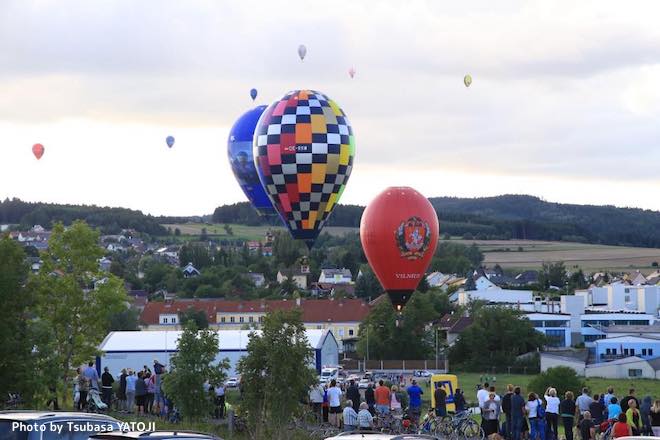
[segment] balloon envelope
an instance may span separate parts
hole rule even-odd
[[[471,75],[467,74],[464,78],[464,83],[466,87],[468,87],[470,86],[472,82],[472,78]]]
[[[306,56],[307,50],[305,45],[301,44],[298,48],[298,54],[301,60],[304,60],[305,56]]]
[[[351,174],[355,149],[355,143],[352,128],[344,112],[336,103],[318,91],[299,90],[288,93],[281,99],[271,104],[261,117],[255,133],[254,156],[259,177],[280,216],[289,229],[293,238],[303,240],[311,247],[340,197]]]
[[[166,138],[166,142],[169,148],[170,148],[174,145],[175,141],[175,138],[173,136],[169,136]]]
[[[228,140],[227,149],[228,158],[235,177],[246,196],[250,202],[260,215],[275,215],[276,213],[268,196],[262,185],[256,170],[253,158],[253,139],[255,128],[260,117],[266,108],[266,106],[259,106],[246,112],[235,122],[230,131]]]
[[[45,150],[42,144],[38,143],[36,144],[34,144],[32,148],[32,151],[37,160],[41,159],[41,158],[43,155]]]
[[[414,189],[407,187],[389,187],[377,196],[366,208],[361,218],[360,237],[363,249],[370,265],[397,310],[401,310],[417,287],[428,268],[437,246],[439,231],[437,214],[428,200]]]
[[[257,95],[257,89],[253,88],[250,91],[250,95],[253,101],[256,99]]]

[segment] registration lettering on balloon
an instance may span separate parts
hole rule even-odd
[[[401,257],[411,260],[415,260],[423,257],[430,244],[431,238],[431,231],[428,223],[424,221],[420,218],[415,216],[401,223],[395,232],[395,238],[398,246],[401,253]]]

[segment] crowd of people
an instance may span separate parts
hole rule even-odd
[[[610,431],[613,438],[644,435],[660,436],[660,400],[654,400],[649,396],[644,397],[641,402],[635,394],[635,389],[629,389],[628,394],[620,398],[616,397],[614,388],[609,387],[605,393],[590,393],[586,387],[576,399],[573,392],[568,391],[559,397],[555,388],[549,387],[541,397],[533,392],[524,397],[519,386],[508,385],[504,396],[498,395],[494,386],[484,383],[477,393],[476,397],[481,414],[483,428],[486,436],[498,435],[509,440],[559,440],[559,424],[563,426],[565,440],[574,440],[576,432],[581,440],[595,440],[597,433]]]
[[[319,384],[312,386],[309,392],[309,401],[313,411],[319,421],[327,422],[338,428],[343,427],[345,431],[374,429],[375,423],[375,417],[383,417],[390,414],[402,415],[405,411],[413,424],[419,420],[422,409],[422,397],[424,391],[413,378],[407,387],[402,377],[399,384],[390,385],[383,380],[373,383],[369,383],[363,395],[354,380],[350,380],[345,388],[340,387],[335,379],[326,385]],[[437,388],[434,393],[435,399],[439,403],[437,412],[446,414],[446,391],[442,388]],[[462,409],[465,405],[465,401],[460,390],[455,391]]]

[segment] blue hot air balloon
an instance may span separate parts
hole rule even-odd
[[[173,136],[169,136],[166,138],[166,142],[169,148],[172,148],[175,142],[175,138]]]
[[[256,170],[253,158],[253,137],[256,125],[266,106],[258,106],[243,114],[234,124],[229,133],[228,146],[228,157],[233,173],[241,188],[253,206],[260,215],[271,216],[275,216],[276,214],[271,202],[262,185]]]
[[[253,88],[250,91],[250,95],[253,101],[256,99],[257,95],[258,94],[257,89]]]

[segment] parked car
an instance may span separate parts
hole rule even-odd
[[[225,386],[229,388],[235,388],[239,386],[240,379],[236,377],[231,377],[225,382]]]
[[[129,432],[118,432],[98,434],[88,438],[91,440],[115,440],[134,439],[157,440],[223,440],[213,435],[191,431],[157,431],[137,432],[131,431]]]
[[[431,377],[432,375],[432,373],[427,370],[418,370],[414,371],[413,375],[417,377]]]
[[[367,389],[370,382],[368,379],[361,379],[358,384],[358,388],[361,389]]]
[[[0,411],[0,440],[44,440],[49,439],[87,440],[89,436],[103,432],[120,431],[122,426],[120,421],[107,415],[93,413],[46,411]]]

